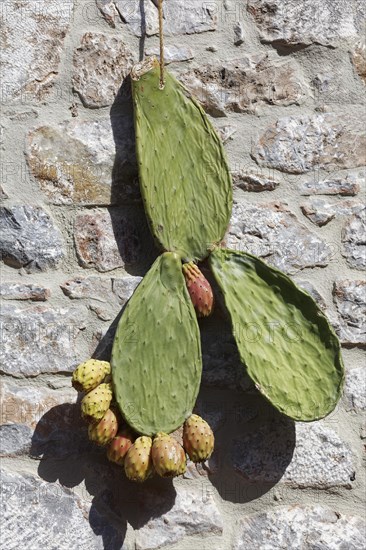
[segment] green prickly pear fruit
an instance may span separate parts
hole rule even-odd
[[[214,300],[211,286],[198,267],[194,262],[183,263],[183,271],[188,291],[195,309],[198,317],[205,317],[211,315]]]
[[[84,419],[90,422],[95,422],[101,420],[109,408],[112,398],[112,385],[109,383],[102,383],[94,389],[85,395],[81,402],[81,409],[82,415]]]
[[[88,428],[88,435],[90,440],[101,446],[105,446],[113,439],[117,432],[118,428],[118,424],[116,416],[112,410],[108,409],[104,416],[98,423],[90,424]]]
[[[124,463],[125,457],[128,451],[133,444],[135,438],[129,430],[125,430],[118,433],[112,440],[108,448],[107,454],[107,458],[111,461],[122,466]]]
[[[151,456],[152,439],[146,436],[142,436],[137,438],[134,444],[129,449],[125,457],[124,465],[126,476],[133,481],[142,482],[152,475],[153,469],[152,457]]]
[[[153,464],[156,471],[161,477],[174,477],[183,474],[186,469],[186,456],[183,447],[172,437],[165,433],[158,433],[154,439],[151,452]]]
[[[185,450],[193,462],[202,462],[209,459],[214,449],[214,435],[208,423],[199,416],[194,414],[185,421],[183,429],[183,444]]]
[[[111,371],[110,365],[108,362],[91,359],[80,364],[73,373],[72,380],[72,385],[77,391],[84,392],[89,392],[98,386]]]

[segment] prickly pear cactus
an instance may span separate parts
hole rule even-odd
[[[175,253],[165,253],[157,259],[132,296],[120,320],[114,341],[111,360],[113,384],[117,403],[127,423],[140,434],[153,435],[159,432],[171,432],[180,426],[191,413],[198,393],[202,369],[199,331],[195,312],[185,284],[180,258]]]
[[[171,75],[166,71],[165,76],[166,80],[164,89],[159,89],[159,67],[155,58],[150,58],[134,67],[131,74],[136,138],[136,147],[141,191],[149,224],[155,239],[163,250],[174,251],[187,261],[204,259],[214,244],[221,241],[225,233],[231,213],[232,201],[232,183],[222,143],[203,110],[184,87]]]
[[[215,277],[223,293],[226,306],[230,314],[234,336],[236,340],[241,358],[247,369],[249,375],[261,393],[280,411],[294,420],[311,421],[324,417],[333,410],[340,396],[344,375],[339,342],[329,323],[316,304],[308,294],[300,289],[283,273],[269,266],[259,259],[249,254],[222,249],[217,249],[210,255],[210,263]]]

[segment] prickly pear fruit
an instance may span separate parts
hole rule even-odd
[[[98,386],[85,395],[81,402],[81,409],[82,415],[84,419],[90,422],[95,422],[101,420],[109,408],[112,398],[112,385],[109,383],[103,383]]]
[[[213,294],[211,286],[198,267],[194,262],[191,262],[183,264],[183,271],[189,294],[196,311],[198,317],[205,317],[211,314],[213,307]]]
[[[91,359],[82,363],[77,367],[72,376],[72,385],[77,391],[88,392],[97,387],[104,379],[106,375],[110,374],[111,370],[110,364],[108,362]]]
[[[133,444],[135,438],[132,433],[127,430],[123,430],[116,435],[112,440],[108,448],[107,454],[107,458],[111,461],[122,466],[124,464],[125,456],[130,448]]]
[[[193,414],[185,421],[183,429],[183,442],[184,448],[193,462],[202,462],[210,458],[214,448],[214,435],[210,427],[207,422],[197,415]]]
[[[183,474],[186,469],[186,456],[183,447],[172,437],[165,433],[158,433],[154,439],[151,452],[153,464],[157,473],[162,477],[174,477]]]
[[[152,440],[150,437],[142,436],[137,438],[134,444],[129,449],[125,457],[124,465],[126,475],[131,481],[143,482],[152,474],[153,466],[151,454]]]
[[[118,428],[118,424],[116,416],[112,410],[108,409],[104,416],[98,423],[90,424],[88,428],[88,435],[90,440],[101,446],[107,445],[112,439],[116,435]]]

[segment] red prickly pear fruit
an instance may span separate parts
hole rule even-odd
[[[184,448],[174,439],[165,433],[158,433],[154,439],[151,452],[153,464],[157,473],[162,477],[174,477],[183,474],[186,469],[186,458]]]
[[[107,453],[107,457],[110,461],[114,462],[119,465],[123,466],[126,454],[131,446],[133,445],[135,438],[129,430],[123,430],[116,435],[112,440],[108,448]]]
[[[194,414],[185,421],[183,429],[183,444],[185,450],[193,462],[202,462],[210,458],[214,448],[214,435],[208,423],[199,416]]]
[[[191,262],[183,264],[183,271],[188,291],[195,309],[198,317],[206,317],[210,315],[212,311],[214,301],[212,289],[210,284],[198,267],[194,262]]]
[[[114,437],[118,430],[118,424],[117,419],[114,413],[111,409],[108,409],[104,416],[99,422],[94,424],[90,424],[88,428],[88,433],[89,439],[98,445],[103,446],[107,445]]]

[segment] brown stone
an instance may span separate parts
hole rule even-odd
[[[208,65],[193,69],[183,74],[180,78],[183,83],[201,103],[206,111],[213,116],[225,116],[229,112],[254,112],[257,106],[262,104],[281,105],[298,104],[304,96],[302,80],[297,66],[292,60],[280,63],[266,53],[225,62],[219,65]]]
[[[129,220],[121,218],[117,223],[112,224],[111,216],[108,212],[104,211],[89,212],[80,214],[76,217],[74,228],[74,237],[77,254],[80,264],[86,268],[94,268],[102,272],[106,272],[130,264],[134,264],[140,259],[141,249],[138,233]]]
[[[73,60],[73,69],[72,82],[74,90],[78,93],[84,105],[91,108],[104,107],[112,104],[124,79],[130,71],[134,63],[133,55],[122,40],[116,37],[98,33],[87,32],[82,36],[80,46],[75,50]]]

